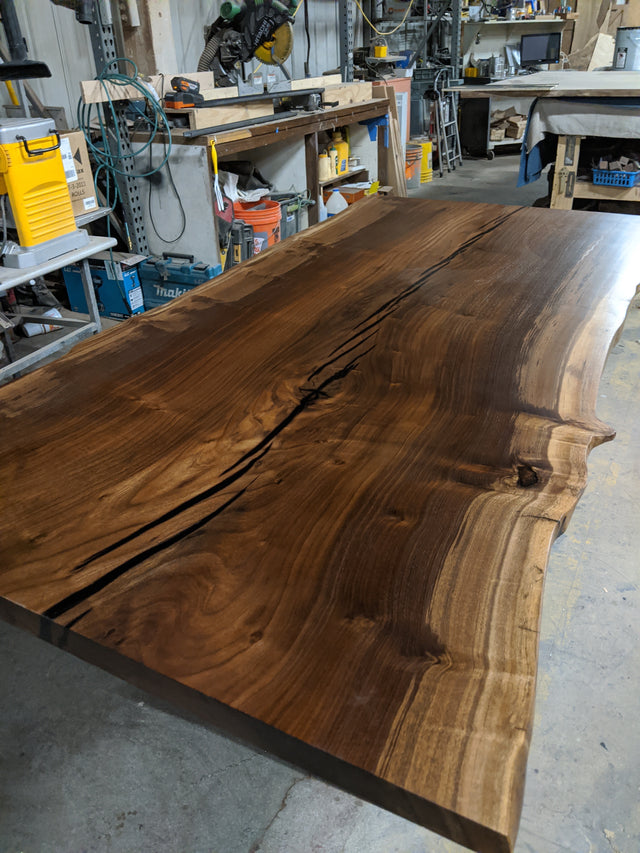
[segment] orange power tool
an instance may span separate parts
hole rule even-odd
[[[165,107],[169,107],[175,109],[182,109],[201,105],[204,101],[204,97],[200,93],[200,86],[198,82],[184,77],[177,76],[172,78],[171,83],[173,92],[165,95],[164,100]]]

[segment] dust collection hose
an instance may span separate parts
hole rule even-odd
[[[197,69],[198,72],[205,72],[210,70],[210,67],[218,51],[224,36],[224,30],[220,30],[209,39],[202,53],[198,62]]]
[[[15,9],[14,0],[3,0],[0,3],[0,12],[12,61],[23,62],[27,59],[27,49],[26,44],[22,36],[17,14]]]

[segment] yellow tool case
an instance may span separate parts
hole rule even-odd
[[[12,212],[21,245],[30,247],[76,229],[69,192],[60,151],[60,139],[50,120],[39,120],[33,123],[23,119],[14,121],[9,128],[4,120],[0,126],[0,193],[8,193]]]
[[[60,138],[50,119],[0,119],[0,194],[8,194],[13,222],[18,233],[18,241],[30,263],[38,263],[84,244],[88,241],[86,232],[77,230],[60,150]],[[22,266],[26,264],[7,254],[4,260],[5,265]]]

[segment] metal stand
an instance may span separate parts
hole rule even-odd
[[[85,230],[77,229],[47,241],[28,247],[19,246],[15,252],[4,254],[3,265],[8,268],[21,269],[32,267],[45,262],[50,259],[83,247],[89,243],[89,235]]]
[[[461,14],[462,0],[435,0],[429,6],[425,2],[424,33],[411,58],[409,66],[413,67],[427,47],[429,40],[447,13],[451,14],[450,64],[453,70],[452,77],[457,82],[461,76],[462,58],[460,54],[461,36]],[[431,10],[427,13],[427,8]]]
[[[353,61],[354,43],[353,10],[353,5],[350,0],[339,0],[340,45],[340,63],[342,78],[344,82],[352,82],[354,79],[354,65]]]
[[[462,63],[463,59],[461,53],[461,16],[462,0],[451,0],[450,6],[451,10],[451,45],[450,49],[451,55],[451,64],[453,68],[453,81],[462,82]]]
[[[111,109],[105,103],[104,108],[105,123],[110,133],[110,143],[119,155],[128,155],[119,162],[126,174],[117,178],[125,221],[127,227],[131,251],[140,254],[150,254],[143,217],[143,207],[138,179],[134,177],[135,170],[126,115],[126,102],[117,101],[112,104],[115,115],[116,129],[113,125],[113,115]],[[90,26],[91,41],[96,68],[100,70],[121,55],[118,49],[109,3],[96,0],[95,7],[96,22]]]
[[[24,319],[69,328],[68,332],[57,337],[50,343],[0,368],[0,384],[6,379],[19,374],[26,369],[60,351],[101,330],[101,320],[96,299],[88,258],[116,244],[115,238],[91,237],[85,247],[67,253],[39,265],[25,269],[10,269],[0,266],[0,294],[6,293],[14,287],[31,281],[39,277],[73,263],[81,263],[81,277],[89,314],[89,320],[66,318],[45,318],[33,314],[19,315]]]

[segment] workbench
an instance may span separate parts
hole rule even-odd
[[[450,88],[458,92],[462,98],[479,98],[486,97],[490,94],[529,97],[566,98],[592,97],[596,98],[621,97],[638,97],[640,90],[640,71],[545,71],[510,77],[482,86],[467,85]]]
[[[463,99],[489,98],[498,96],[531,97],[537,99],[532,106],[528,125],[523,142],[522,165],[519,186],[537,178],[546,163],[542,158],[536,159],[535,149],[546,134],[554,134],[558,139],[555,155],[555,168],[551,199],[551,208],[571,209],[575,198],[601,200],[640,201],[640,188],[601,186],[576,179],[581,139],[587,136],[640,139],[640,71],[553,71],[509,78],[483,86],[463,86],[456,89]]]
[[[511,853],[515,845],[533,717],[542,590],[549,549],[566,526],[586,483],[587,454],[614,432],[595,415],[601,369],[639,281],[640,223],[637,217],[400,198],[373,198],[291,238],[165,306],[120,325],[0,392],[0,524],[0,617],[316,774],[481,853]]]
[[[355,172],[341,175],[331,183],[362,180],[366,172],[375,172],[382,185],[390,183],[387,165],[389,135],[383,127],[378,130],[377,143],[370,142],[367,129],[359,123],[381,119],[389,113],[389,103],[384,97],[371,100],[307,113],[284,119],[275,116],[273,121],[244,128],[219,132],[188,140],[177,131],[172,136],[171,168],[187,209],[187,228],[180,241],[180,251],[192,254],[199,260],[214,265],[219,262],[215,225],[210,146],[214,141],[219,161],[248,153],[264,173],[270,165],[274,173],[282,176],[282,191],[290,190],[295,178],[303,182],[309,196],[316,204],[308,208],[309,225],[318,221],[317,201],[322,190],[318,173],[318,133],[349,125],[361,141],[364,152],[362,167]],[[154,191],[154,219],[163,222],[162,234],[171,237],[177,209],[169,186],[165,185]],[[174,248],[171,240],[163,241],[156,233],[145,209],[147,232],[151,253],[159,255]],[[159,163],[164,155],[163,143],[154,146],[154,163]],[[144,141],[141,135],[134,141]]]
[[[309,212],[309,225],[315,224],[318,220],[317,202],[322,188],[318,174],[318,134],[324,131],[331,131],[344,126],[349,126],[386,116],[388,112],[388,102],[383,98],[339,107],[329,108],[322,111],[258,125],[238,130],[224,131],[216,134],[197,138],[194,143],[207,146],[214,141],[219,158],[262,148],[289,140],[304,140],[306,168],[306,187],[310,197],[316,203]],[[381,183],[387,183],[386,158],[379,155],[384,153],[384,133],[378,133],[379,146],[378,177]],[[358,174],[365,170],[358,170],[354,173],[343,173],[325,184],[336,184],[358,178]]]
[[[101,322],[89,267],[88,258],[116,245],[115,238],[90,236],[89,243],[81,248],[65,253],[36,266],[20,269],[16,269],[0,266],[0,294],[4,294],[15,287],[35,280],[68,265],[80,262],[81,278],[89,315],[89,321],[65,317],[47,320],[32,314],[22,316],[32,322],[43,322],[70,328],[64,335],[56,335],[54,340],[33,352],[23,356],[0,368],[0,381],[15,375],[60,351],[101,330]]]
[[[575,135],[559,135],[558,140],[550,207],[557,209],[572,209],[574,199],[589,199],[597,201],[625,201],[636,202],[640,201],[640,186],[627,187],[599,185],[577,178],[578,164],[583,136]],[[640,134],[634,134],[631,138],[640,139]]]

